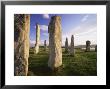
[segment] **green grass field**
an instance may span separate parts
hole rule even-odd
[[[63,65],[56,71],[51,71],[48,67],[48,63],[49,55],[48,50],[45,52],[43,47],[40,47],[40,52],[38,54],[34,54],[33,49],[30,49],[29,65],[29,71],[28,75],[31,76],[96,76],[97,74],[97,52],[92,52],[94,51],[88,52],[83,51],[85,50],[75,49],[75,56],[73,57],[74,56],[69,56],[68,54],[64,52],[64,48],[62,49],[63,51],[62,59]]]

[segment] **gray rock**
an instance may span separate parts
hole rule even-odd
[[[47,49],[46,39],[44,42],[44,51],[48,50]]]
[[[36,40],[35,49],[35,53],[36,55],[39,51],[40,38],[40,27],[37,23],[36,26]]]
[[[95,47],[95,52],[97,52],[97,44]]]
[[[14,17],[14,72],[15,76],[26,76],[28,73],[28,64],[29,50],[29,39],[30,25],[30,15],[26,14],[25,15],[23,14],[15,14]]]
[[[61,28],[62,30],[61,25],[61,17],[59,16],[54,16],[50,18],[52,19],[51,20],[48,27],[49,37],[49,56],[48,67],[49,67],[53,70],[56,68],[60,67],[62,64],[62,47],[61,49],[62,43],[62,32]]]
[[[91,43],[88,39],[86,42],[86,52],[89,52],[90,50],[90,45]]]
[[[67,52],[69,52],[68,42],[68,38],[66,38],[65,45],[65,52],[69,53]]]
[[[72,34],[71,38],[70,51],[70,55],[75,56],[75,52],[74,45],[74,36]]]

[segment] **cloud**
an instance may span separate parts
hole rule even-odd
[[[65,33],[63,33],[62,38],[62,45],[65,45],[66,36],[68,39],[69,45],[71,41],[71,35],[75,35],[74,36],[75,45],[84,45],[86,41],[86,40],[90,40],[92,44],[96,44],[97,40],[97,26],[94,24],[89,24],[91,25],[87,24],[89,25],[85,25],[81,24],[83,25],[77,26],[69,31]]]
[[[85,22],[89,16],[90,15],[86,15],[82,18],[81,22]]]
[[[44,36],[48,36],[50,34],[46,33],[43,33]]]
[[[35,41],[31,40],[30,41],[31,44],[35,44],[37,42],[34,40]]]
[[[48,19],[49,19],[49,15],[47,14],[43,14],[43,18]]]
[[[46,25],[40,25],[40,29],[44,31],[48,31],[48,26]]]
[[[36,42],[35,40],[30,40],[30,47],[34,47]]]
[[[40,46],[44,46],[44,40],[40,40]],[[47,46],[49,43],[47,39],[46,42]]]

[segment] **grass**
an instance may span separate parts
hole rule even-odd
[[[85,52],[84,50],[76,49],[75,50],[75,54],[74,58],[73,56],[69,56],[68,54],[64,52],[64,48],[61,49],[63,50],[62,57],[62,67],[60,67],[58,71],[51,71],[48,67],[48,63],[47,65],[49,57],[48,49],[45,53],[43,46],[42,48],[41,46],[40,51],[38,54],[34,54],[33,49],[30,49],[29,65],[29,71],[28,75],[31,76],[96,76],[97,74],[97,52]]]

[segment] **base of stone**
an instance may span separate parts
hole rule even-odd
[[[69,53],[69,51],[65,51],[65,53]]]
[[[72,57],[76,56],[71,54],[68,56]]]
[[[49,67],[48,67],[50,71],[57,72],[63,69],[63,65],[60,66],[56,68],[53,68],[53,69]]]

